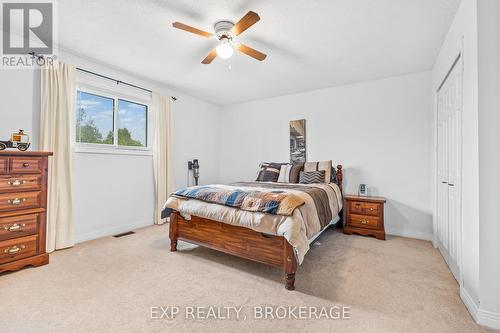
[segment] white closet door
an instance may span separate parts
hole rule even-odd
[[[456,279],[460,280],[461,226],[461,125],[462,101],[462,65],[460,57],[452,69],[438,92],[438,108],[437,131],[438,140],[437,155],[437,174],[438,178],[437,191],[437,233],[438,247]]]
[[[438,149],[438,188],[437,203],[438,239],[442,245],[447,246],[448,242],[447,236],[448,212],[448,171],[447,148],[447,121],[444,120],[438,124],[438,142],[439,140]]]

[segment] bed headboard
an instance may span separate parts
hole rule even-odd
[[[338,164],[340,165],[337,165],[336,173],[337,185],[339,186],[341,193],[343,193],[342,186],[343,178],[342,165]]]

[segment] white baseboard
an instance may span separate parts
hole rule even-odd
[[[144,227],[149,226],[154,224],[152,220],[144,220],[142,221],[136,222],[112,227],[98,230],[92,232],[76,235],[75,240],[76,238],[76,243],[80,243],[86,241],[93,240],[99,238],[110,236],[117,234]]]
[[[500,314],[485,310],[481,309],[479,309],[478,314],[478,323],[489,328],[500,330]]]
[[[461,286],[460,287],[460,296],[463,302],[471,315],[476,322],[478,321],[478,314],[479,308],[477,304],[473,299],[466,289]]]
[[[429,233],[418,231],[410,230],[406,230],[391,228],[386,228],[385,230],[386,234],[403,237],[407,238],[411,238],[424,240],[431,241],[433,240],[433,235]]]
[[[490,328],[495,329],[500,329],[500,314],[485,310],[480,308],[476,302],[472,298],[465,288],[464,289],[461,285],[460,290],[460,296],[466,307],[475,321],[480,325]]]
[[[435,233],[432,237],[432,243],[435,248],[438,248],[438,241],[436,236]]]

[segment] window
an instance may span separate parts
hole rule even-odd
[[[76,142],[82,143],[99,144],[114,144],[114,108],[115,103],[114,99],[85,92],[79,90],[77,94],[76,131]]]
[[[147,147],[147,106],[129,101],[118,99],[118,145],[123,146],[132,146]]]
[[[148,148],[148,105],[133,101],[129,99],[98,92],[83,90],[78,89],[77,94],[76,127],[76,142],[82,146],[84,145],[96,147],[120,148],[133,149],[144,149]]]

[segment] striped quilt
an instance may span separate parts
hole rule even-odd
[[[174,193],[174,196],[199,200],[212,203],[223,205],[248,211],[259,212],[276,215],[283,215],[290,216],[296,208],[304,204],[304,200],[294,194],[286,193],[282,190],[262,191],[245,188],[245,183],[241,183],[237,186],[229,188],[225,186],[217,185],[210,185],[193,187],[180,190]]]

